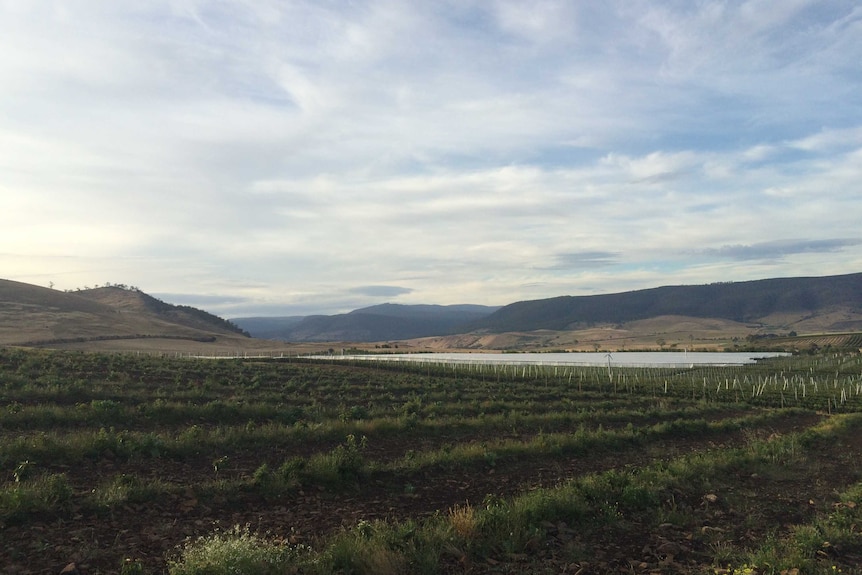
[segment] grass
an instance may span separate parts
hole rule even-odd
[[[764,566],[771,572],[776,573],[788,572],[795,569],[800,573],[830,574],[850,571],[838,566],[832,559],[844,557],[862,557],[862,535],[857,527],[862,523],[862,483],[856,483],[839,495],[839,500],[833,504],[830,512],[819,515],[812,523],[794,526],[788,535],[781,537],[772,537],[763,544],[750,552],[748,560],[753,564]]]
[[[101,509],[113,509],[131,503],[145,503],[172,491],[171,486],[159,480],[146,480],[134,475],[120,474],[97,486],[92,491],[90,499],[94,508]]]
[[[67,480],[66,476],[62,474],[41,474],[22,481],[17,478],[14,483],[3,485],[0,489],[0,522],[15,523],[26,520],[29,514],[54,512],[65,507],[72,497],[72,489]]]

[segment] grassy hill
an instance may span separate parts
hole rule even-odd
[[[226,339],[247,338],[242,330],[221,318],[194,308],[168,304],[137,290],[112,286],[71,292],[65,292],[8,280],[0,280],[0,345],[51,345],[111,341],[153,339],[184,340],[202,343]]]

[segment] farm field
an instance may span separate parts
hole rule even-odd
[[[0,571],[11,574],[56,573],[73,561],[81,574],[303,573],[858,573],[862,558],[862,358],[857,354],[808,355],[773,359],[753,366],[685,368],[518,367],[349,364],[277,359],[182,359],[141,355],[1,349],[0,358]]]

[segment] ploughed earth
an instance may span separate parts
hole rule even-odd
[[[613,469],[631,469],[690,453],[742,445],[755,434],[760,438],[802,430],[828,417],[810,413],[777,419],[755,431],[739,431],[716,437],[679,437],[654,441],[648,445],[582,456],[502,458],[467,470],[439,466],[412,474],[376,471],[348,488],[332,492],[320,487],[305,488],[272,500],[250,492],[205,497],[197,496],[191,486],[221,478],[249,477],[263,461],[276,467],[288,457],[327,450],[333,446],[308,442],[291,445],[275,445],[265,453],[234,453],[215,470],[211,456],[184,460],[156,459],[119,460],[109,456],[72,465],[39,465],[53,473],[65,473],[77,496],[86,493],[119,473],[189,487],[146,503],[121,505],[99,513],[73,504],[53,512],[31,516],[0,527],[0,572],[12,575],[56,573],[73,561],[81,574],[116,573],[126,559],[140,560],[147,573],[166,573],[168,557],[176,556],[186,540],[241,524],[274,539],[320,546],[327,536],[362,520],[424,518],[465,504],[480,506],[488,495],[507,498],[539,487],[552,487],[576,476]],[[714,569],[714,549],[705,548],[691,532],[670,524],[650,528],[625,520],[618,525],[586,535],[579,532],[577,525],[545,524],[545,537],[521,553],[493,555],[481,558],[453,557],[446,559],[446,573],[694,573]],[[721,530],[736,546],[753,547],[778,526],[793,526],[829,509],[842,489],[859,479],[856,463],[862,455],[862,438],[851,439],[809,454],[805,469],[792,470],[778,482],[747,474],[732,479],[735,494],[750,493],[745,507],[732,508],[722,493],[685,495],[673,502],[702,517],[701,529]],[[436,448],[448,441],[444,434],[424,440],[376,437],[362,454],[369,461],[389,461],[401,458],[410,450]],[[581,560],[572,560],[574,548],[583,550]]]

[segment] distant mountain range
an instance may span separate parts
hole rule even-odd
[[[499,308],[466,305],[450,306],[382,304],[339,315],[277,318],[237,318],[232,321],[256,337],[266,337],[288,341],[343,341],[366,342],[399,340],[473,332],[486,333],[525,332],[540,330],[576,330],[599,324],[619,324],[663,316],[722,319],[740,323],[778,325],[789,331],[798,323],[804,321],[828,331],[862,330],[862,273],[836,276],[787,278],[688,286],[669,286],[614,294],[587,296],[565,296],[513,303]]]
[[[330,341],[370,342],[401,340],[458,333],[459,328],[488,316],[500,308],[480,305],[404,305],[387,303],[359,309],[345,314],[296,317],[268,318],[264,317],[236,318],[232,321],[255,337],[275,339],[286,341],[317,342]]]

